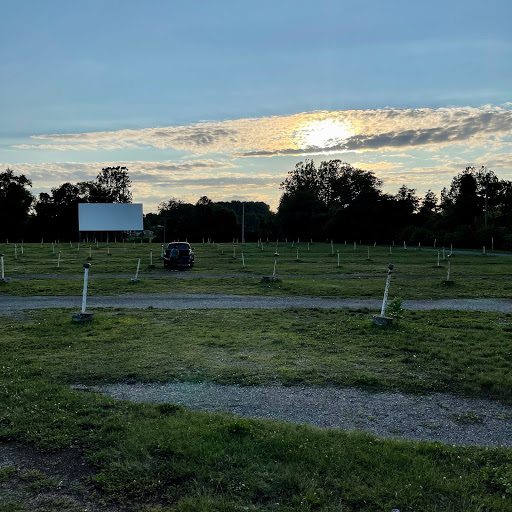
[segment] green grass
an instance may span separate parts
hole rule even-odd
[[[483,256],[478,253],[454,255],[451,264],[451,277],[455,285],[449,288],[443,284],[447,271],[447,261],[441,261],[441,266],[437,268],[437,253],[425,250],[394,248],[392,257],[386,247],[370,247],[371,260],[367,260],[367,247],[335,246],[335,251],[340,250],[340,266],[337,265],[337,252],[333,257],[330,244],[312,244],[308,253],[306,244],[301,244],[300,260],[296,261],[296,247],[291,244],[280,244],[277,271],[280,280],[276,283],[260,283],[261,275],[271,275],[273,271],[275,244],[265,244],[263,252],[256,244],[247,244],[243,247],[246,266],[242,267],[241,254],[242,246],[238,246],[233,259],[233,245],[198,244],[196,248],[196,267],[186,273],[187,278],[165,270],[159,258],[159,245],[119,244],[110,245],[111,255],[107,254],[107,245],[92,246],[92,259],[88,259],[89,250],[72,248],[66,243],[56,247],[62,252],[61,265],[57,268],[57,257],[48,245],[32,244],[24,245],[24,253],[14,260],[13,245],[0,244],[0,250],[5,252],[6,277],[19,276],[25,279],[14,279],[8,284],[0,283],[0,295],[6,294],[23,296],[44,295],[81,295],[83,283],[83,261],[91,261],[89,288],[90,295],[115,295],[132,292],[218,293],[256,295],[367,298],[382,298],[385,276],[390,259],[395,265],[391,293],[404,299],[468,298],[474,297],[512,298],[511,258],[505,255]],[[139,283],[134,284],[129,279],[135,275],[138,258],[142,259]],[[150,248],[154,250],[155,270],[148,269]]]
[[[348,278],[332,279],[305,277],[287,277],[272,283],[261,283],[260,277],[190,278],[181,278],[171,274],[165,276],[148,277],[141,275],[137,283],[131,282],[130,278],[90,278],[87,292],[90,297],[104,295],[116,296],[125,293],[182,293],[288,296],[329,297],[336,298],[367,298],[382,299],[384,288],[385,278]],[[390,291],[391,296],[399,296],[406,300],[410,299],[489,298],[512,298],[512,280],[507,278],[479,278],[455,279],[453,287],[444,285],[442,278],[403,278],[397,276],[392,279]],[[25,279],[13,280],[7,284],[0,284],[0,295],[31,296],[42,295],[55,296],[70,295],[81,296],[83,289],[83,279]]]
[[[112,311],[97,312],[91,325],[72,324],[69,310],[29,312],[17,317],[0,317],[0,441],[24,441],[46,451],[78,446],[95,469],[94,484],[103,500],[145,512],[186,511],[385,511],[505,511],[512,510],[512,451],[385,440],[370,435],[268,421],[237,418],[229,414],[192,412],[177,406],[118,402],[103,396],[69,390],[68,382],[207,380],[218,382],[353,385],[374,389],[399,389],[405,391],[449,390],[457,393],[510,400],[512,363],[510,343],[511,315],[453,312],[407,313],[398,329],[379,330],[369,322],[367,312],[302,310],[268,311],[166,311],[150,309],[136,312]],[[28,483],[35,493],[56,484],[42,475],[33,475]],[[479,419],[468,415],[456,419],[461,423],[475,422]],[[0,476],[5,482],[14,477],[8,467]],[[14,502],[11,510],[30,510]]]
[[[157,405],[120,402],[96,395],[78,393],[44,379],[23,380],[11,369],[4,377],[1,417],[0,441],[17,440],[30,441],[41,448],[54,450],[70,446],[80,446],[97,469],[93,482],[106,500],[146,511],[284,511],[301,510],[367,512],[397,508],[404,511],[492,511],[512,511],[510,488],[512,477],[512,451],[503,449],[458,448],[429,443],[400,442],[380,439],[370,435],[266,421],[240,419],[227,414],[211,414],[191,412],[179,407],[170,411]]]
[[[279,254],[277,268],[278,274],[282,275],[381,274],[387,272],[387,266],[391,261],[395,264],[396,272],[405,275],[446,276],[447,260],[441,260],[441,268],[437,268],[437,252],[426,250],[393,248],[390,256],[388,247],[370,247],[370,261],[367,246],[357,246],[355,251],[352,245],[334,245],[334,256],[330,244],[313,243],[307,251],[307,244],[299,243],[299,261],[295,244],[280,242],[277,246]],[[83,273],[82,263],[89,261],[92,265],[91,272],[97,274],[135,273],[138,259],[141,258],[141,270],[146,269],[150,262],[150,250],[153,250],[153,262],[158,269],[162,269],[161,255],[161,244],[110,244],[109,249],[105,243],[91,246],[91,260],[88,245],[77,250],[77,244],[62,243],[57,245],[54,254],[49,244],[24,244],[24,255],[18,243],[17,260],[14,255],[14,244],[0,244],[0,252],[4,254],[7,276],[50,274],[70,275]],[[191,273],[251,273],[259,276],[273,274],[275,243],[264,244],[263,250],[253,243],[244,245],[222,244],[195,244],[196,265]],[[512,259],[500,253],[484,256],[475,250],[470,254],[454,254],[451,264],[453,275],[493,276],[510,274]],[[61,254],[60,268],[56,268],[59,250]],[[242,264],[242,250],[244,254],[245,268]],[[339,251],[340,263],[338,267],[337,251]],[[235,258],[232,251],[235,246]]]
[[[227,414],[198,413],[170,405],[133,404],[69,390],[68,383],[98,383],[124,381],[204,381],[247,384],[269,383],[352,386],[375,390],[400,390],[406,392],[447,391],[466,396],[480,396],[512,403],[512,349],[510,344],[511,314],[447,312],[406,312],[398,328],[381,330],[372,325],[366,311],[312,310],[168,311],[148,309],[139,311],[97,311],[92,325],[72,325],[70,310],[27,312],[14,317],[0,316],[0,441],[23,441],[46,451],[78,446],[95,468],[94,484],[104,500],[146,512],[185,511],[391,511],[512,511],[512,450],[456,447],[385,440],[367,435],[266,421],[240,419]],[[445,288],[446,262],[436,269],[437,253],[401,248],[371,248],[371,260],[367,260],[367,247],[340,246],[340,267],[328,244],[300,245],[298,262],[293,244],[279,244],[278,275],[290,275],[273,284],[259,283],[260,276],[272,274],[275,244],[265,244],[263,251],[254,244],[245,245],[246,268],[242,268],[239,245],[234,259],[232,245],[196,245],[197,266],[190,273],[230,274],[238,277],[182,279],[169,274],[129,282],[140,256],[144,272],[158,274],[159,245],[153,246],[156,271],[147,271],[150,246],[112,244],[110,257],[104,244],[92,248],[91,275],[127,274],[127,278],[90,279],[90,295],[115,295],[128,292],[221,293],[381,298],[385,279],[329,279],[338,274],[385,274],[388,262],[395,263],[395,275],[409,278],[392,280],[390,298],[510,297],[510,257],[455,254],[452,263],[453,287]],[[0,294],[30,295],[81,295],[83,264],[89,253],[61,243],[61,269],[56,268],[57,259],[49,245],[25,244],[23,256],[14,259],[13,244],[0,246],[5,255],[6,275],[80,276],[68,279],[19,279],[0,286]],[[43,475],[25,483],[36,493],[56,484]],[[480,417],[468,413],[453,419],[461,425],[480,422]],[[0,510],[31,510],[31,505],[1,502]],[[8,467],[0,473],[1,486],[14,477]]]
[[[72,325],[69,311],[57,310],[30,313],[24,322],[0,318],[1,360],[7,363],[16,354],[16,364],[35,378],[43,373],[53,380],[66,383],[82,382],[87,384],[123,381],[209,381],[250,385],[264,383],[353,386],[377,390],[397,390],[408,392],[448,391],[464,395],[489,397],[512,403],[512,349],[510,343],[512,314],[449,312],[407,312],[397,328],[382,330],[371,323],[368,313],[355,311],[291,309],[285,310],[198,310],[176,311],[149,309],[137,311],[97,312],[91,325]]]

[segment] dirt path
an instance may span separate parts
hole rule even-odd
[[[256,309],[309,308],[367,308],[371,310],[380,310],[382,300],[374,299],[347,299],[325,298],[244,296],[215,294],[186,294],[156,293],[140,294],[130,293],[112,297],[108,296],[96,296],[88,297],[87,303],[88,309],[93,311],[97,308],[118,308],[137,309],[141,308],[182,309],[229,309],[233,308]],[[440,300],[403,300],[403,309],[414,310],[433,310],[437,309],[450,310],[489,311],[512,313],[512,299],[444,299]],[[0,314],[6,314],[27,309],[64,308],[70,308],[81,309],[81,296],[40,296],[28,297],[0,296]]]
[[[120,512],[119,507],[103,505],[90,480],[96,470],[85,461],[81,452],[74,448],[65,449],[57,452],[44,452],[20,443],[0,443],[0,510],[16,512],[28,511],[47,512],[51,510],[58,510],[72,512]]]

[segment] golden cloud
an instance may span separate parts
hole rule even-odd
[[[285,155],[329,154],[353,151],[357,152],[437,147],[444,145],[501,145],[504,137],[512,135],[512,110],[508,107],[483,106],[478,108],[468,107],[430,109],[394,109],[327,111],[300,113],[294,115],[230,120],[219,122],[202,122],[186,126],[174,126],[140,129],[67,134],[53,134],[31,136],[33,140],[44,140],[50,143],[16,145],[17,149],[94,150],[146,147],[184,151],[197,155],[214,154],[225,154],[237,157],[253,157]]]

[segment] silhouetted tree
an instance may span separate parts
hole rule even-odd
[[[372,172],[361,170],[339,160],[333,160],[321,163],[317,170],[312,159],[297,164],[280,186],[283,192],[279,207],[279,218],[282,231],[285,236],[294,237],[300,235],[320,239],[326,236],[334,238],[360,236],[373,230],[372,219],[368,212],[374,212],[375,206],[382,195],[379,189],[383,183]]]
[[[72,240],[76,237],[78,230],[78,204],[82,200],[79,187],[70,183],[64,183],[62,186],[51,189],[51,195],[44,193],[39,194],[39,198],[36,203],[34,208],[37,215],[35,221],[38,233],[43,237],[66,239]]]
[[[421,206],[419,212],[423,217],[427,217],[432,215],[436,213],[437,211],[438,200],[436,194],[432,190],[428,189],[424,197],[421,201]]]
[[[16,176],[13,170],[8,168],[2,173],[0,173],[0,217],[3,221],[0,225],[0,238],[13,240],[23,237],[24,228],[28,219],[29,213],[33,200],[33,196],[27,188],[32,186],[32,182],[23,175]]]
[[[106,167],[98,174],[95,181],[81,182],[77,184],[82,202],[99,203],[130,203],[132,200],[132,193],[130,192],[131,182],[129,176],[127,167],[116,166],[118,167]]]

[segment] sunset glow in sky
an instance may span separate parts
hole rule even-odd
[[[122,165],[129,167],[134,202],[143,202],[145,212],[156,211],[157,204],[172,197],[195,203],[203,194],[214,200],[263,200],[276,209],[280,195],[279,185],[296,162],[309,158],[319,161],[337,158],[377,174],[391,194],[404,182],[422,195],[429,188],[437,193],[468,165],[485,165],[503,179],[512,179],[512,1],[434,1],[421,5],[408,1],[377,2],[321,1],[242,2],[92,1],[86,2],[4,2],[0,35],[0,166],[31,178],[35,195],[65,183],[94,179],[103,166]]]

